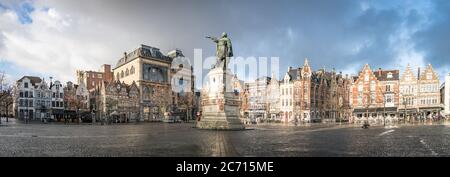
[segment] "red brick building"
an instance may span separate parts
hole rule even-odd
[[[387,117],[390,121],[394,121],[398,119],[397,110],[399,103],[399,70],[384,70],[380,69],[373,71],[367,63],[356,78],[355,76],[351,90],[351,103],[354,110],[353,111],[354,120],[358,122],[371,121],[379,122],[380,121]]]
[[[82,82],[86,85],[87,89],[91,91],[91,90],[100,86],[103,81],[107,82],[111,82],[114,80],[113,75],[113,73],[111,69],[111,65],[105,64],[104,63],[99,71],[83,71],[77,70],[77,75],[78,85]]]

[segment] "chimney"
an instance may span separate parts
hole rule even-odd
[[[380,77],[382,73],[382,69],[380,68],[378,68],[378,74]]]
[[[418,67],[418,72],[417,79],[421,78],[420,77],[420,67]]]
[[[103,64],[102,67],[103,71],[100,72],[103,72],[103,78],[102,80],[108,81],[112,81],[113,79],[113,75],[111,69],[111,65],[107,64]]]
[[[288,72],[292,70],[292,67],[290,65],[288,68]]]
[[[50,86],[49,87],[51,88],[53,84],[52,81],[53,77],[49,77],[50,79]]]

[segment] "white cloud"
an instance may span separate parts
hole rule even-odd
[[[75,69],[97,70],[102,63],[113,63],[114,59],[119,57],[123,48],[120,49],[108,46],[104,43],[115,43],[120,44],[120,38],[110,38],[118,34],[116,30],[111,30],[112,27],[105,25],[98,25],[100,22],[85,17],[81,15],[73,15],[54,8],[50,8],[45,10],[43,6],[35,6],[36,10],[29,14],[33,22],[29,24],[20,24],[16,13],[10,10],[0,11],[0,58],[4,58],[8,61],[33,72],[42,73],[52,76],[63,81],[75,80]],[[111,49],[117,49],[117,51],[111,52]]]

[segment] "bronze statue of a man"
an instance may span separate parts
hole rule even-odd
[[[216,44],[217,42],[216,48],[216,52],[217,62],[214,68],[221,67],[225,70],[227,69],[227,65],[229,60],[230,59],[228,58],[233,56],[231,40],[227,37],[227,33],[223,32],[222,35],[222,37],[218,39],[219,38],[207,36],[207,38],[209,38],[215,42]]]

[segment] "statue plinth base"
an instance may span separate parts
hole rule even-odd
[[[235,93],[233,88],[232,81],[233,76],[230,70],[226,70],[225,72],[220,68],[215,68],[210,71],[207,76],[207,79],[202,89],[201,101],[202,107],[202,115],[201,119],[197,123],[196,127],[202,129],[227,130],[241,130],[246,129],[240,119],[240,102],[239,95]],[[224,88],[224,83],[226,87]]]

